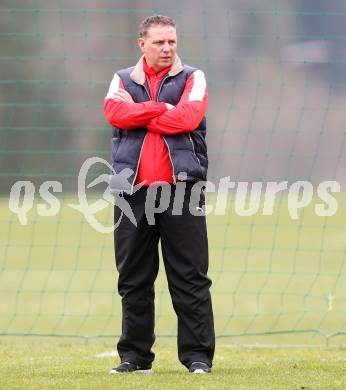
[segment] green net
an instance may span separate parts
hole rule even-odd
[[[344,344],[346,333],[346,229],[346,197],[343,191],[346,181],[345,103],[346,91],[346,7],[345,1],[223,0],[217,2],[197,1],[85,1],[2,0],[0,4],[0,271],[0,335],[41,335],[83,337],[106,337],[119,335],[121,330],[121,305],[116,290],[117,276],[114,263],[112,234],[96,231],[82,213],[69,205],[78,203],[77,194],[78,175],[83,163],[93,155],[110,161],[111,130],[103,116],[103,100],[114,71],[133,65],[139,57],[136,41],[138,23],[152,12],[166,14],[177,20],[179,37],[179,54],[183,61],[205,71],[209,87],[208,144],[210,161],[209,180],[218,187],[220,178],[226,177],[235,182],[235,188],[229,191],[224,216],[211,212],[208,216],[210,247],[210,275],[213,281],[212,292],[217,336],[228,342],[255,343],[319,344],[328,341]],[[156,284],[156,333],[160,336],[176,336],[176,320],[171,304],[164,273],[161,269]],[[327,205],[318,191],[319,185],[327,180],[339,183],[341,191],[333,196],[338,206],[332,216],[318,216],[318,204]],[[312,192],[309,202],[298,210],[297,218],[291,217],[289,191],[298,181],[311,183]],[[29,208],[22,220],[9,207],[10,190],[17,181],[27,181],[27,192],[34,194],[25,205],[22,190],[19,206]],[[61,192],[56,192],[58,212],[53,215],[42,215],[47,204],[39,190],[46,181],[61,182]],[[287,182],[287,190],[278,194],[273,213],[264,216],[265,190],[269,182]],[[94,216],[105,226],[112,226],[113,207],[109,204]],[[101,197],[105,187],[97,185],[87,191],[90,205]],[[106,170],[104,165],[96,163],[87,176],[88,183]],[[247,203],[241,206],[241,182],[249,182]],[[218,197],[210,193],[208,204],[216,207]],[[255,210],[244,217],[239,210]],[[255,188],[257,182],[263,184],[261,190]],[[250,200],[251,184],[255,187]],[[300,200],[305,196],[301,187]]]

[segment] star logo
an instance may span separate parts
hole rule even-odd
[[[135,173],[129,168],[125,168],[119,173],[115,173],[111,165],[105,160],[98,157],[91,157],[84,162],[80,170],[78,177],[78,204],[68,204],[68,206],[82,213],[90,225],[96,230],[101,233],[112,233],[119,225],[124,215],[136,226],[138,225],[130,205],[127,200],[123,197],[123,193],[133,193],[143,186],[143,182],[132,187],[128,179]],[[94,215],[109,206],[109,204],[115,205],[121,209],[121,214],[117,222],[111,226],[105,226],[98,221]],[[112,175],[102,174],[86,186],[86,181],[87,175],[91,167],[97,163],[100,163],[108,167],[113,174]],[[103,182],[107,183],[108,185],[101,198],[90,204],[87,199],[86,190],[94,187]]]

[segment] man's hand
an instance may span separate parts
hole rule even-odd
[[[117,92],[114,93],[112,97],[114,100],[127,102],[130,103],[134,103],[132,97],[125,89],[119,88]]]
[[[132,97],[125,89],[119,88],[117,92],[114,92],[112,97],[114,100],[121,101],[129,103],[134,103]],[[165,103],[166,106],[168,110],[175,108],[175,106],[168,103]]]

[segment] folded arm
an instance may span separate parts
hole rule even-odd
[[[167,109],[165,103],[161,102],[150,101],[139,103],[133,102],[131,95],[124,90],[124,86],[119,76],[115,74],[104,101],[104,115],[112,126],[115,126],[120,128],[129,130],[138,127],[147,127],[150,120],[164,113]]]
[[[166,135],[172,135],[194,131],[204,117],[206,113],[208,101],[208,92],[205,77],[203,71],[198,70],[190,75],[186,83],[184,91],[179,102],[176,107],[173,107],[162,114],[150,120],[147,126],[149,131]]]

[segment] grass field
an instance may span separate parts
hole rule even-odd
[[[119,389],[127,390],[138,389],[192,389],[268,389],[346,389],[346,350],[334,349],[246,349],[232,348],[220,345],[216,352],[213,374],[198,376],[190,374],[177,360],[175,349],[171,343],[158,342],[155,348],[157,358],[153,367],[154,373],[150,375],[133,374],[112,376],[108,375],[109,369],[114,366],[118,359],[109,355],[114,351],[114,346],[108,341],[96,341],[85,343],[76,341],[36,340],[7,340],[0,343],[0,389]]]
[[[156,346],[155,374],[150,377],[110,377],[107,371],[119,361],[108,354],[115,349],[116,336],[120,333],[120,301],[116,292],[117,277],[113,259],[112,236],[98,233],[89,226],[82,215],[66,206],[73,199],[63,200],[60,212],[56,217],[39,217],[34,208],[28,215],[28,226],[21,226],[16,216],[8,210],[7,198],[0,202],[0,334],[0,389],[87,388],[155,389],[164,386],[168,389],[318,389],[346,388],[346,350],[319,347],[346,344],[346,242],[345,238],[346,200],[342,195],[338,198],[339,210],[335,216],[327,218],[316,217],[313,202],[294,221],[289,217],[284,197],[277,206],[273,216],[264,216],[259,213],[252,217],[240,217],[233,210],[231,201],[226,216],[208,215],[210,247],[210,275],[213,280],[212,291],[217,339],[217,348],[213,375],[206,377],[189,376],[177,360],[175,344],[176,320],[171,305],[164,273],[160,270],[156,285],[156,332],[159,337]],[[231,348],[231,344],[244,345],[276,345],[280,348],[257,349]],[[112,211],[110,207],[98,216],[106,225],[111,223]],[[46,335],[80,337],[75,338],[17,337],[19,335]],[[310,348],[288,348],[289,345],[309,346]],[[106,357],[97,357],[106,351]],[[92,338],[99,336],[112,338]]]
[[[217,335],[232,343],[297,344],[324,345],[329,336],[341,334],[329,340],[331,344],[345,343],[346,317],[346,241],[345,237],[346,201],[345,196],[339,196],[339,210],[334,217],[317,217],[313,210],[316,199],[294,221],[289,217],[286,198],[281,199],[272,216],[263,216],[260,212],[252,217],[239,217],[230,201],[225,216],[208,215],[208,224],[210,243],[210,275],[213,280],[212,292]],[[120,302],[116,290],[116,275],[113,258],[112,235],[99,233],[92,229],[81,214],[67,206],[68,202],[77,203],[75,199],[65,199],[57,217],[38,217],[35,207],[28,214],[28,226],[20,225],[16,215],[9,211],[7,198],[0,205],[0,328],[2,334],[34,334],[92,336],[120,334]],[[156,285],[156,330],[158,335],[174,336],[176,332],[176,323],[167,288],[166,278],[161,268]],[[111,225],[113,208],[109,207],[99,214],[100,221]]]

